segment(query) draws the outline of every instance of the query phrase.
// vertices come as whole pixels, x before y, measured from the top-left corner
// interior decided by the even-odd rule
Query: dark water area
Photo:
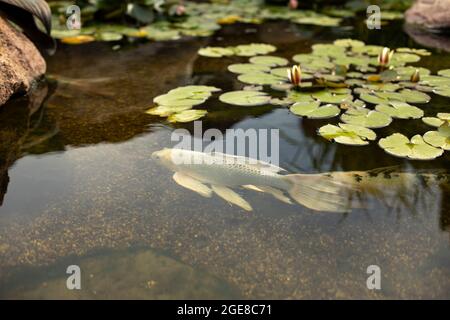
[[[261,25],[236,24],[225,27],[209,38],[188,38],[176,41],[128,44],[115,52],[108,43],[93,43],[76,46],[60,45],[56,55],[48,59],[48,81],[35,90],[30,97],[16,99],[0,109],[0,298],[132,298],[138,299],[229,298],[361,298],[365,299],[450,298],[450,188],[446,183],[429,186],[418,184],[414,189],[400,190],[390,199],[371,194],[364,199],[366,206],[348,213],[321,213],[296,205],[285,204],[265,194],[244,190],[238,192],[254,206],[250,214],[216,197],[206,199],[175,184],[171,173],[151,159],[152,152],[174,145],[170,134],[178,127],[194,133],[193,124],[169,124],[165,119],[145,114],[155,96],[186,84],[214,85],[228,91],[243,87],[227,69],[228,64],[247,61],[241,57],[210,59],[196,55],[203,46],[224,46],[258,42],[270,43],[278,48],[276,55],[289,58],[298,53],[309,52],[313,44],[330,42],[339,38],[352,38],[382,46],[423,48],[404,32],[401,22],[393,22],[379,30],[369,31],[361,20],[352,25],[334,28],[301,26],[273,20]],[[215,96],[202,105],[209,113],[203,120],[203,129],[216,128],[222,131],[231,128],[280,129],[280,166],[292,173],[365,170],[394,166],[410,172],[436,172],[450,169],[449,152],[433,161],[412,161],[388,155],[374,143],[363,147],[351,147],[328,142],[316,133],[327,121],[303,119],[290,113],[287,108],[270,106],[244,107],[224,105]],[[431,130],[421,120],[395,120],[392,126],[376,131],[381,138],[397,131],[409,136]],[[429,49],[434,53],[417,63],[433,72],[450,67],[450,53]],[[66,267],[73,264],[81,266],[83,290],[66,290]],[[433,95],[431,102],[422,108],[428,117],[449,110],[449,99]],[[367,268],[378,264],[382,273],[382,290],[367,290]]]

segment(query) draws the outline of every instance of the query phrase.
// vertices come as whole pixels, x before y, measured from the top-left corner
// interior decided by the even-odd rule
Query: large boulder
[[[44,74],[46,70],[46,65],[45,61],[38,50],[31,41],[3,17],[0,12],[0,106],[4,104],[11,96],[28,92],[32,87],[34,82]]]
[[[450,0],[417,0],[407,12],[406,11],[405,18],[408,23],[420,25],[426,28],[431,29],[450,29]]]

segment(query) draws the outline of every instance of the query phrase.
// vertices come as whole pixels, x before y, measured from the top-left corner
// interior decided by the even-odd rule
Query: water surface
[[[172,125],[144,113],[151,105],[154,97],[180,85],[203,84],[218,86],[227,91],[243,87],[225,67],[244,58],[210,59],[197,56],[197,49],[207,45],[225,46],[253,42],[265,42],[277,45],[279,55],[287,57],[310,50],[312,44],[347,37],[392,47],[421,47],[403,32],[401,23],[393,23],[380,31],[369,31],[359,22],[353,27],[327,28],[298,26],[283,22],[269,22],[258,26],[241,24],[225,27],[211,38],[187,39],[163,43],[135,43],[114,52],[109,44],[95,43],[78,46],[61,46],[56,55],[48,60],[48,73],[60,81],[42,85],[30,98],[17,100],[0,109],[0,203],[0,298],[135,298],[139,299],[220,298],[450,298],[450,207],[448,203],[450,188],[446,185],[431,187],[420,185],[411,192],[388,199],[368,195],[364,200],[368,207],[346,214],[318,213],[298,205],[286,205],[264,194],[244,190],[239,192],[253,205],[254,212],[248,213],[215,197],[205,199],[175,184],[171,178],[172,174],[150,158],[151,152],[174,145],[169,136],[175,128],[183,127],[193,132],[193,125]],[[395,165],[410,171],[450,168],[448,153],[434,161],[420,162],[396,158],[386,154],[375,144],[365,147],[350,147],[330,143],[316,135],[316,130],[326,122],[300,119],[286,109],[266,106],[249,108],[227,106],[212,98],[204,106],[209,111],[202,128],[280,128],[280,166],[294,173],[371,169]],[[395,121],[391,127],[376,132],[382,137],[397,131],[409,135],[425,132],[430,129],[419,121]],[[74,292],[65,288],[66,266],[77,263],[82,269],[83,290]],[[424,57],[419,64],[434,71],[450,67],[450,54],[434,50],[432,57]],[[366,267],[376,264],[382,269],[382,290],[368,291]],[[434,96],[432,102],[424,108],[426,116],[448,111],[448,100]]]

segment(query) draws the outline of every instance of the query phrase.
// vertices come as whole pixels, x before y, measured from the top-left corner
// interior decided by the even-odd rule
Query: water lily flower
[[[386,67],[390,62],[394,53],[394,50],[390,50],[389,48],[385,47],[384,47],[382,51],[379,55],[378,58],[378,62],[381,67]]]
[[[415,69],[414,73],[411,75],[410,80],[411,82],[415,82],[415,83],[420,81],[420,74],[419,69]]]
[[[186,10],[185,6],[182,4],[178,5],[176,7],[175,13],[177,16],[181,16],[185,14]]]
[[[294,86],[298,86],[300,84],[301,80],[301,70],[300,65],[296,65],[289,69],[287,69],[287,71],[288,77],[290,81]]]
[[[298,0],[289,0],[288,7],[293,10],[297,9],[298,5]]]

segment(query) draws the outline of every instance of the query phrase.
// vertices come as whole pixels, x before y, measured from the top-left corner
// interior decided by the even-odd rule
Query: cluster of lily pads
[[[343,144],[361,146],[376,140],[377,136],[374,130],[388,126],[396,119],[422,119],[426,123],[439,128],[422,135],[416,135],[410,139],[399,132],[379,140],[378,145],[390,154],[411,159],[433,159],[443,154],[444,150],[449,150],[450,144],[449,113],[440,113],[435,117],[424,117],[424,111],[416,105],[426,105],[431,99],[430,93],[448,97],[450,89],[450,70],[440,70],[437,75],[432,75],[428,69],[406,65],[417,62],[423,57],[432,54],[424,49],[399,48],[394,51],[379,46],[367,45],[361,41],[349,39],[340,39],[331,44],[317,44],[312,46],[312,52],[294,55],[292,60],[300,66],[291,67],[288,59],[271,55],[252,56],[247,63],[239,63],[228,66],[229,71],[236,74],[239,81],[249,85],[242,90],[223,93],[218,100],[231,105],[252,106],[268,104],[286,106],[295,115],[312,119],[329,119],[339,116],[341,122],[336,125],[332,124],[323,125],[317,133],[327,139]],[[265,86],[281,92],[282,97],[273,97],[263,90]],[[220,48],[203,48],[200,53],[209,57],[217,55],[205,54],[213,50],[220,53]],[[298,73],[299,81],[292,81],[292,67]]]
[[[183,1],[183,9],[180,15],[171,16],[170,9],[159,8],[159,4],[165,1],[147,0],[126,5],[110,3],[103,1],[106,5],[98,9],[98,1],[89,1],[88,5],[82,6],[81,19],[83,25],[80,30],[68,30],[66,26],[66,10],[69,5],[74,4],[66,1],[51,2],[52,9],[54,14],[52,36],[68,44],[79,44],[94,41],[119,41],[125,37],[130,39],[137,38],[146,38],[157,41],[178,39],[184,36],[210,36],[223,25],[240,22],[247,23],[259,24],[267,20],[287,20],[297,24],[328,26],[338,26],[344,18],[354,17],[355,13],[353,9],[344,9],[326,8],[322,14],[311,10],[292,10],[285,6],[274,6],[266,5],[263,0],[237,0],[217,2],[204,2],[200,3],[188,1]],[[402,13],[383,11],[382,19],[402,19]],[[111,18],[103,22],[96,21],[96,14],[99,9],[103,10],[105,16]],[[122,20],[127,20],[121,14],[134,19],[137,23],[128,26],[116,23]]]
[[[197,109],[193,109],[194,106],[204,103],[211,95],[214,92],[220,91],[221,89],[211,86],[204,86],[192,85],[190,86],[179,87],[171,90],[167,93],[156,97],[153,101],[157,105],[146,111],[147,114],[160,116],[161,117],[167,117],[169,122],[190,122],[202,118],[207,114],[207,110]]]

